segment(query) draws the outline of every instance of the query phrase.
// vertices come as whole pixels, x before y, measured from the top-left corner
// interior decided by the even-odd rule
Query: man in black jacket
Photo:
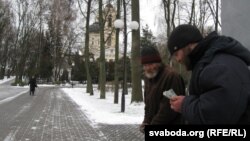
[[[171,108],[178,112],[182,113],[183,117],[191,124],[250,124],[250,119],[249,115],[250,111],[250,72],[248,68],[250,64],[250,52],[237,41],[230,37],[220,36],[215,32],[210,33],[207,37],[203,38],[199,30],[195,26],[189,25],[181,25],[174,29],[169,38],[168,43],[168,48],[173,58],[180,63],[186,66],[187,70],[192,70],[192,76],[190,81],[189,92],[189,96],[177,96],[172,98],[170,102],[171,104]]]
[[[36,80],[34,76],[32,76],[32,77],[29,81],[30,91],[30,95],[33,95],[34,97],[35,89],[37,86]]]

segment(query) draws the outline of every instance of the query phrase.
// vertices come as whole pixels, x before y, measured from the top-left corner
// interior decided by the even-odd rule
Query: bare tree
[[[16,0],[17,6],[18,7],[17,11],[18,21],[18,25],[16,33],[16,36],[14,44],[13,55],[14,56],[19,56],[18,53],[18,46],[19,48],[18,44],[22,29],[22,25],[24,21],[24,17],[26,16],[27,11],[27,7],[25,7],[25,4],[19,0]],[[20,58],[16,57],[13,61],[12,67],[15,72],[16,77],[15,79],[15,83],[17,83],[21,81],[18,76],[19,72],[18,73],[19,69],[17,69],[17,66],[19,59]]]
[[[217,19],[219,19],[218,15],[219,11],[219,0],[216,0],[216,14],[215,27],[215,31],[218,32],[218,28],[219,20]]]
[[[10,55],[11,51],[11,44],[13,44],[14,38],[14,29],[12,23],[13,18],[13,14],[10,8],[10,4],[6,1],[0,1],[0,59],[1,57],[0,64],[0,79],[3,79],[7,68],[7,71],[9,71],[9,65],[10,65],[8,61],[12,60],[11,59]],[[8,75],[9,77],[9,72]]]
[[[142,91],[141,76],[141,63],[139,57],[140,59],[140,30],[135,31],[134,29],[132,32],[132,43],[131,62],[131,72],[132,72],[131,76],[132,80],[132,93],[131,102],[139,102],[143,101]],[[139,0],[133,0],[132,2],[131,0],[132,12],[132,21],[137,21],[139,24],[140,22],[140,11]]]
[[[175,0],[174,0],[173,5],[172,19],[172,26],[174,30],[175,26],[175,17],[174,19],[176,12],[177,2],[179,1]]]
[[[115,78],[114,83],[115,87],[114,92],[114,103],[118,103],[119,95],[119,83],[118,68],[119,52],[119,33],[120,29],[118,27],[116,30],[116,36],[115,34],[116,39],[115,44],[115,69],[114,80]],[[120,0],[117,0],[117,13],[116,18],[119,19],[120,19],[120,7],[121,3]]]
[[[72,9],[72,5],[71,1],[69,1],[63,0],[65,1],[57,0],[53,0],[53,1],[50,6],[50,14],[48,19],[48,23],[51,48],[53,48],[52,53],[51,51],[53,58],[53,77],[55,82],[58,82],[61,74],[65,66],[62,65],[66,63],[66,66],[71,67],[72,62],[70,61],[72,60],[71,55],[71,49],[72,45],[75,41],[72,36],[72,32],[74,28],[71,27],[71,23],[75,20],[75,15]],[[65,58],[65,56],[67,58],[67,62]]]
[[[219,4],[219,0],[216,0],[216,2],[214,6],[214,1],[212,1],[206,0],[207,3],[213,16],[214,21],[215,25],[215,30],[218,31],[218,27],[220,26],[221,28],[221,23],[219,19],[219,8],[220,10]]]
[[[18,83],[22,82],[22,78],[27,68],[27,60],[32,49],[30,48],[33,48],[32,43],[36,36],[36,27],[35,27],[37,23],[37,17],[34,13],[34,11],[32,3],[29,1],[22,1],[16,0],[18,8],[17,10],[18,20],[19,23],[17,32],[16,36],[16,40],[14,46],[15,46],[14,51],[14,55],[19,56],[15,58],[15,62],[14,63],[15,67],[16,81],[14,82]]]
[[[167,30],[166,28],[167,32],[167,38],[169,37],[171,32],[174,27],[175,29],[175,22],[176,8],[178,5],[177,1],[175,0],[174,0],[172,4],[171,2],[173,1],[169,0],[162,0],[165,21],[167,25]],[[169,54],[166,53],[168,52],[166,48],[161,48],[161,49],[163,53],[162,55],[163,61],[166,65],[168,62]],[[171,61],[170,64],[171,66]]]
[[[191,13],[189,21],[189,24],[193,24],[195,25],[195,19],[194,21],[195,15],[195,0],[192,0]],[[193,22],[194,23],[192,23],[192,22]]]
[[[102,0],[99,0],[99,19],[100,35],[100,50],[101,48],[100,55],[100,65],[99,63],[100,67],[99,77],[100,93],[100,97],[101,99],[105,99],[106,95],[105,97],[105,86],[106,80],[105,63],[105,51],[104,34],[104,27],[103,12],[102,8],[103,2]]]
[[[167,37],[169,37],[171,30],[171,21],[170,17],[171,13],[170,14],[171,6],[170,8],[171,4],[171,0],[162,0],[164,7],[164,15],[167,26]]]
[[[85,41],[85,51],[84,49],[85,53],[84,52],[85,56],[85,67],[87,74],[87,92],[91,94],[89,95],[93,95],[94,94],[93,91],[92,80],[89,69],[89,24],[90,16],[91,4],[92,0],[88,0],[87,5],[87,10],[86,25]]]

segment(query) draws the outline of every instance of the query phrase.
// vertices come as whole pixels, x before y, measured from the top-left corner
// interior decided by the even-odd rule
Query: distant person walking
[[[37,86],[36,80],[34,76],[32,76],[32,77],[29,81],[30,91],[30,95],[34,96],[35,89]]]

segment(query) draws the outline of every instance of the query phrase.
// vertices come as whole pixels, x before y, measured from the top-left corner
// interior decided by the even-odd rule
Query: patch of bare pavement
[[[67,95],[55,87],[43,87],[36,90],[35,96],[31,96],[27,93],[22,94],[9,101],[0,103],[0,140],[3,141],[140,141],[144,140],[144,135],[140,133],[138,129],[138,125],[118,125],[96,124],[89,120],[85,114],[75,102],[70,99]]]

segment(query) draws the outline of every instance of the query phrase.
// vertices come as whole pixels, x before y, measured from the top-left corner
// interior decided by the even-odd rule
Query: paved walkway
[[[57,88],[39,88],[36,92],[36,96],[31,96],[27,93],[19,96],[11,101],[0,104],[0,140],[3,141],[144,141],[144,136],[138,130],[138,125],[117,125],[95,124],[91,123],[86,116],[82,111],[79,106],[72,101],[69,97]]]

